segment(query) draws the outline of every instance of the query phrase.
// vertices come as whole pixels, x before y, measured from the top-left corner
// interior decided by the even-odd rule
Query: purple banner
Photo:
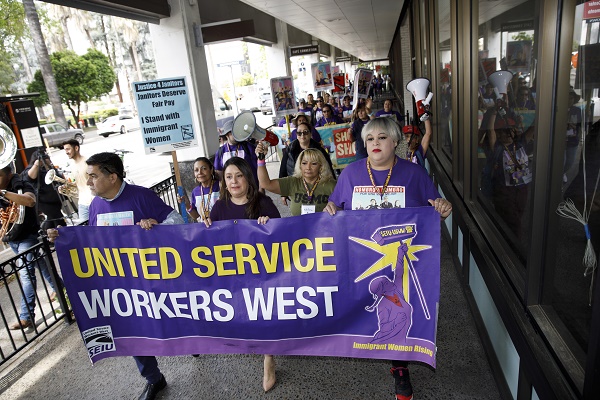
[[[271,220],[265,225],[258,225],[255,220],[217,221],[208,230],[203,224],[158,226],[149,231],[133,226],[61,228],[56,248],[67,291],[92,363],[110,356],[141,355],[164,356],[194,354],[245,353],[355,357],[422,361],[435,367],[437,315],[439,298],[440,220],[433,207],[339,212],[333,217],[323,213]]]

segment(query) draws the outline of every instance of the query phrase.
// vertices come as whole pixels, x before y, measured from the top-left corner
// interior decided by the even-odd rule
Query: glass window
[[[563,201],[559,207],[572,216],[576,210],[587,220],[591,241],[596,252],[600,249],[600,194],[595,192],[600,166],[600,100],[598,90],[600,86],[600,73],[598,69],[600,52],[600,44],[598,35],[600,23],[593,19],[594,12],[589,11],[583,1],[578,3],[575,14],[569,88],[561,88],[568,93],[567,122],[563,129],[555,129],[560,139],[565,145],[563,175],[554,179],[554,185],[560,185],[564,200],[573,201],[568,209]],[[593,280],[591,266],[584,261],[588,242],[582,221],[560,216],[555,231],[550,231],[549,235],[560,238],[550,251],[556,252],[554,265],[547,266],[548,272],[552,277],[553,284],[547,297],[558,317],[567,328],[575,342],[584,352],[588,347],[592,312],[591,299]],[[600,10],[599,6],[594,6],[596,11]]]
[[[451,79],[451,60],[452,56],[451,49],[451,4],[450,0],[441,0],[437,2],[436,20],[438,47],[438,68],[439,77],[438,81],[439,85],[436,91],[438,95],[437,98],[438,109],[437,114],[433,116],[434,125],[437,121],[439,128],[439,137],[444,151],[451,159],[452,155],[452,102]]]
[[[479,1],[479,24],[478,39],[479,51],[478,96],[477,169],[479,182],[478,201],[517,255],[524,261],[528,247],[532,177],[532,169],[535,162],[534,150],[536,104],[535,100],[536,90],[535,79],[537,52],[539,0],[521,1],[516,7],[514,2]]]

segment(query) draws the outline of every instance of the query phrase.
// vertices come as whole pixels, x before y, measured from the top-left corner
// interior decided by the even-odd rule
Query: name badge
[[[302,204],[301,209],[301,215],[316,213],[316,205]]]

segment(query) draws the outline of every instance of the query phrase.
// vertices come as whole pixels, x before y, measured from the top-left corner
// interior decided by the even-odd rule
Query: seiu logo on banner
[[[440,220],[433,207],[418,208],[339,212],[333,217],[325,213],[270,220],[265,226],[249,220],[215,222],[208,230],[203,224],[167,226],[159,225],[147,232],[137,226],[103,227],[63,227],[56,248],[68,293],[92,362],[106,357],[130,355],[177,355],[211,353],[253,353],[352,357],[415,360],[435,366],[437,315],[439,298]]]

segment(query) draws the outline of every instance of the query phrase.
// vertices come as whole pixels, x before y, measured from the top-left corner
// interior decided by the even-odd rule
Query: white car
[[[116,133],[124,134],[128,132],[128,131],[140,129],[140,125],[138,117],[135,117],[131,115],[118,115],[109,117],[105,120],[98,124],[98,134],[106,138],[111,134]]]

